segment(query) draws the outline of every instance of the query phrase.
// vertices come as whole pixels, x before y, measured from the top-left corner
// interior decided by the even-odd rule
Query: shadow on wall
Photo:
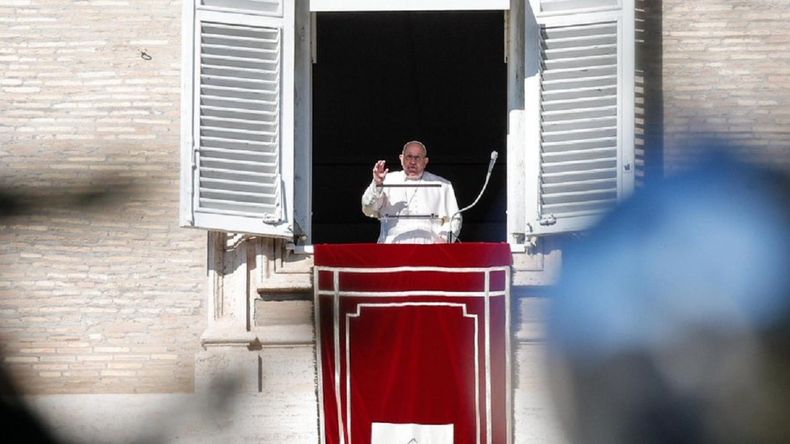
[[[101,212],[122,204],[144,193],[143,186],[120,175],[81,178],[56,186],[16,186],[17,177],[0,178],[0,228],[7,221],[19,217],[33,216],[63,210],[72,212],[78,210],[86,213]],[[6,430],[13,430],[19,442],[54,443],[68,441],[50,426],[47,417],[41,415],[25,401],[24,388],[21,381],[25,375],[13,374],[6,365],[0,365],[0,424]],[[140,430],[144,430],[134,442],[144,442],[149,443],[168,442],[166,435],[175,429],[176,419],[184,423],[186,416],[205,419],[203,412],[226,409],[229,399],[234,392],[231,381],[226,381],[221,384],[211,391],[213,397],[201,400],[198,404],[177,406],[167,424],[147,423],[141,425]]]
[[[39,418],[26,404],[17,389],[15,383],[4,367],[0,367],[0,426],[9,434],[13,433],[22,442],[51,443],[59,442]]]
[[[28,188],[11,186],[7,184],[0,188],[0,222],[10,217],[31,215],[39,213],[44,209],[63,208],[81,208],[87,211],[99,209],[125,199],[136,192],[136,187],[128,181],[119,182],[113,177],[99,177],[73,187],[34,187]],[[0,366],[0,416],[4,430],[14,430],[14,435],[20,437],[26,442],[61,442],[47,428],[41,418],[36,415],[24,401],[15,379],[7,370],[6,366]]]
[[[143,411],[137,406],[130,412],[122,405],[112,406],[113,410],[106,410],[107,417],[103,424],[109,429],[112,422],[130,423],[135,431],[133,437],[115,437],[119,442],[152,443],[174,442],[178,436],[198,436],[190,431],[197,430],[210,441],[227,441],[233,431],[216,426],[216,418],[232,410],[235,399],[240,392],[239,380],[230,376],[213,380],[205,392],[165,403],[150,411]],[[59,186],[16,186],[16,177],[0,177],[0,230],[7,221],[19,217],[34,216],[62,210],[73,212],[77,210],[88,214],[105,212],[147,193],[144,185],[119,175],[81,177]],[[24,388],[24,374],[15,374],[5,365],[0,365],[0,427],[13,432],[19,442],[52,443],[72,442],[43,412],[39,412],[35,405],[26,403]],[[121,413],[132,413],[133,419],[119,420]],[[3,344],[7,338],[0,338],[0,352]],[[0,353],[0,363],[4,359]]]
[[[553,393],[564,428],[572,442],[599,443],[705,443],[782,442],[790,433],[787,411],[790,406],[790,264],[790,178],[781,172],[762,170],[716,154],[704,160],[697,169],[651,184],[604,218],[597,227],[565,250],[563,276],[551,295],[552,301],[548,318],[550,369]]]

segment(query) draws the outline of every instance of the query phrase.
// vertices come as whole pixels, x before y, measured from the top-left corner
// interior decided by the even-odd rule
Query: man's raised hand
[[[373,180],[377,186],[382,185],[386,176],[388,172],[388,168],[385,167],[385,160],[380,160],[376,162],[373,168]]]

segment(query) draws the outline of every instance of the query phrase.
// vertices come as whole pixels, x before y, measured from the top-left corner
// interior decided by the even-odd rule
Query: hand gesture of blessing
[[[378,187],[382,185],[387,174],[389,170],[385,166],[386,161],[382,160],[378,160],[374,166],[372,172],[373,180]]]

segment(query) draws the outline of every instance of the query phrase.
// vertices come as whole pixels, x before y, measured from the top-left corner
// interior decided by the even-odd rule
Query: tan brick
[[[36,354],[55,353],[57,349],[51,348],[23,348],[18,351],[21,353]]]
[[[19,356],[8,356],[3,359],[3,363],[15,364],[32,363],[39,362],[39,357]]]
[[[95,347],[94,346],[93,351],[97,353],[122,353],[127,352],[130,350],[126,347],[109,347],[105,346],[103,347]]]
[[[99,373],[103,377],[132,377],[138,374],[134,371],[124,370],[103,370]]]
[[[48,371],[61,370],[66,370],[70,367],[69,366],[65,364],[36,364],[31,367],[35,370],[44,370]]]
[[[139,369],[143,368],[143,364],[141,363],[118,362],[112,362],[107,365],[107,369]]]

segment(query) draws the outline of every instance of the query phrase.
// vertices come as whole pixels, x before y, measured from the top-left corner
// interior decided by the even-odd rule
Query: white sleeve
[[[383,187],[377,186],[373,180],[363,194],[361,199],[362,211],[365,215],[374,218],[379,218],[379,211],[384,201]]]
[[[444,222],[441,229],[442,233],[452,233],[452,238],[447,237],[448,242],[451,242],[458,238],[462,224],[462,218],[461,214],[457,214],[459,209],[457,203],[454,191],[452,184],[447,184],[445,200],[445,204],[448,217]]]

